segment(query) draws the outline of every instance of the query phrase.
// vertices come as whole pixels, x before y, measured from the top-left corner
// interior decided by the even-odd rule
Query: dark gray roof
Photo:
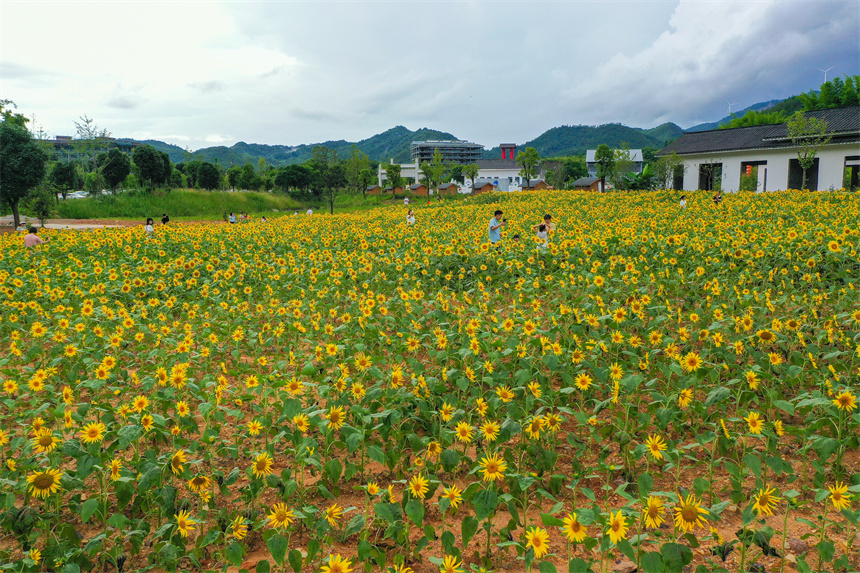
[[[373,184],[375,185],[368,185],[366,188],[366,190],[369,190],[374,189],[378,187],[380,187],[380,185],[379,185]]]
[[[459,186],[455,183],[447,183],[440,186],[439,185],[439,189],[447,189],[451,187],[457,187]]]
[[[664,155],[674,151],[678,155],[711,153],[755,149],[767,149],[793,147],[786,124],[776,124],[726,129],[721,129],[683,134],[679,139],[659,151],[657,155]],[[847,107],[807,112],[807,116],[827,121],[827,133],[832,135],[831,144],[860,142],[860,106]]]
[[[573,186],[590,186],[600,179],[596,177],[583,177],[573,182]]]
[[[419,188],[420,187],[426,187],[425,185],[420,183],[417,183],[412,185],[408,188],[411,190],[415,190]]]

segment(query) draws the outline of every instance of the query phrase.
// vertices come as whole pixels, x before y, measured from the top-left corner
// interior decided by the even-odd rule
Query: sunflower
[[[491,443],[495,441],[499,434],[500,430],[500,426],[498,422],[492,421],[485,421],[480,427],[480,431],[486,441]]]
[[[187,462],[186,457],[184,450],[177,450],[173,455],[170,463],[172,471],[174,475],[180,475],[183,471],[183,464]]]
[[[349,573],[352,569],[352,562],[348,559],[342,558],[340,554],[335,555],[329,555],[328,562],[321,567],[321,573]]]
[[[663,459],[663,455],[662,452],[667,450],[667,445],[661,436],[654,434],[647,438],[645,445],[648,451],[653,458],[657,460]]]
[[[154,420],[153,416],[148,414],[144,414],[141,418],[141,426],[147,431],[151,430],[154,426]]]
[[[52,430],[48,428],[40,428],[32,439],[32,445],[37,453],[45,453],[53,451],[56,447],[57,443],[59,443],[60,439],[54,436]]]
[[[434,460],[438,458],[442,452],[442,448],[438,441],[434,440],[427,444],[427,457]]]
[[[198,475],[188,481],[188,485],[189,489],[193,492],[198,493],[204,490],[208,490],[211,484],[211,480],[206,476],[202,475]]]
[[[328,522],[331,526],[335,526],[337,522],[342,516],[343,512],[343,508],[336,503],[326,509],[325,513],[325,517]]]
[[[420,474],[416,475],[409,481],[408,488],[413,497],[420,499],[424,499],[429,489],[428,480]]]
[[[335,430],[339,429],[343,426],[344,420],[344,409],[340,406],[332,406],[329,410],[327,416],[328,423],[329,427]]]
[[[581,390],[584,391],[588,390],[591,385],[593,381],[592,377],[587,374],[583,372],[577,375],[575,379],[575,386]]]
[[[507,403],[511,402],[516,396],[514,392],[507,385],[503,385],[496,389],[496,393],[502,402]]]
[[[461,562],[454,556],[446,555],[444,559],[440,568],[440,573],[464,573],[464,571],[461,567]]]
[[[272,507],[272,512],[268,515],[268,519],[272,524],[273,527],[287,527],[293,523],[296,515],[283,503],[279,503]]]
[[[118,459],[112,459],[109,464],[108,469],[110,470],[111,480],[116,482],[121,477],[120,473],[122,466],[122,461]]]
[[[105,423],[93,422],[84,427],[81,433],[81,441],[85,443],[95,443],[100,442],[103,440],[106,429]]]
[[[440,410],[439,409],[440,416],[444,422],[450,421],[456,409],[445,401],[442,406]]]
[[[664,505],[660,499],[653,496],[649,496],[645,509],[644,514],[646,525],[647,527],[656,528],[660,526],[664,521],[662,514]]]
[[[380,490],[378,483],[371,481],[366,486],[366,490],[368,494],[368,495],[373,496],[377,494]]]
[[[247,424],[248,432],[251,436],[255,436],[259,434],[262,428],[262,424],[256,420],[252,420]]]
[[[136,413],[141,413],[145,411],[148,406],[149,402],[147,397],[142,395],[138,395],[133,399],[132,404],[132,410]]]
[[[462,443],[467,443],[471,442],[473,435],[473,427],[464,421],[460,421],[456,426],[455,431],[458,440]]]
[[[779,502],[780,498],[774,495],[775,488],[763,488],[756,494],[753,508],[757,513],[760,518],[763,515],[773,515],[773,510],[777,502]]]
[[[776,338],[775,334],[768,330],[762,329],[757,332],[756,335],[763,344],[768,344],[773,342]]]
[[[540,439],[541,430],[543,425],[543,418],[539,416],[534,418],[525,425],[526,434],[527,433],[531,439]]]
[[[831,402],[841,410],[848,411],[855,410],[858,406],[857,399],[850,391],[846,390],[838,394],[836,398]]]
[[[504,478],[504,473],[507,467],[506,463],[495,454],[486,456],[479,461],[479,465],[482,469],[483,477],[484,481],[493,481]]]
[[[310,426],[310,422],[308,416],[305,414],[299,414],[293,417],[293,422],[297,428],[300,432],[305,433],[309,430]]]
[[[693,393],[692,389],[686,388],[682,389],[679,395],[678,400],[679,407],[683,409],[687,408],[692,401],[693,397]]]
[[[482,397],[477,397],[475,404],[476,409],[481,417],[486,417],[488,411],[489,405],[487,401]]]
[[[839,511],[850,508],[851,502],[851,497],[847,494],[848,490],[848,486],[842,483],[837,481],[835,486],[828,486],[831,500],[835,508]]]
[[[456,509],[462,501],[461,490],[455,485],[451,485],[449,488],[445,489],[441,497],[449,500],[451,507]]]
[[[750,414],[746,417],[744,419],[748,424],[749,431],[754,434],[760,434],[762,431],[764,426],[764,422],[760,415],[756,412],[750,412]]]
[[[400,565],[395,564],[392,568],[393,573],[414,573],[414,570],[404,564],[398,564]]]
[[[234,537],[239,540],[243,539],[247,534],[248,528],[245,522],[245,518],[241,515],[239,515],[232,521],[231,527]]]
[[[700,368],[703,362],[699,355],[694,352],[690,352],[684,356],[681,362],[682,367],[688,372],[694,372]]]
[[[184,537],[188,537],[189,533],[194,530],[193,525],[197,522],[191,518],[189,512],[184,510],[175,515],[177,522],[177,527],[180,533]]]
[[[679,503],[675,508],[675,526],[684,533],[690,532],[694,528],[698,526],[704,526],[704,520],[702,516],[708,514],[707,510],[703,509],[698,501],[692,493],[686,499],[680,498]]]
[[[272,457],[266,451],[257,456],[252,466],[252,470],[255,477],[264,477],[273,473],[273,465],[274,465]]]
[[[176,414],[180,417],[187,417],[190,413],[190,409],[185,401],[179,401],[176,405]]]
[[[616,544],[621,540],[626,538],[627,527],[626,526],[626,519],[620,510],[613,517],[610,513],[610,520],[608,533],[612,542]]]
[[[564,525],[562,531],[569,542],[576,543],[581,543],[587,536],[587,528],[579,521],[576,513],[570,513],[563,521]]]
[[[526,547],[533,549],[536,558],[541,559],[549,550],[549,536],[546,530],[538,527],[532,527],[526,530]]]
[[[27,480],[30,485],[29,491],[38,498],[45,498],[49,495],[57,492],[60,485],[60,478],[61,474],[60,470],[54,469],[49,469],[44,471],[34,473],[27,477]]]

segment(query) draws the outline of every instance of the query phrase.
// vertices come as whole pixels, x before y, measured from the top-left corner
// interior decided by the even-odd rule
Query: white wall
[[[683,155],[685,161],[684,190],[696,190],[699,186],[699,165],[711,163],[722,163],[722,190],[728,192],[737,191],[740,185],[741,162],[766,161],[766,191],[784,190],[788,188],[789,160],[797,158],[796,149],[756,150],[703,155]],[[845,160],[845,156],[860,155],[860,145],[830,145],[819,151],[817,155],[819,159],[818,190],[842,187]],[[759,190],[764,182],[763,168],[759,166]]]

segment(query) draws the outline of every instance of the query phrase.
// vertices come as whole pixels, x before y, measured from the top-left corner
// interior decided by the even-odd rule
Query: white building
[[[480,169],[475,181],[477,186],[481,183],[491,182],[497,191],[521,191],[526,184],[526,179],[520,175],[520,168],[515,159],[516,144],[501,144],[502,158],[498,159],[479,159],[475,162],[479,165]],[[422,177],[419,161],[415,161],[411,163],[401,164],[401,177],[410,177],[419,182]],[[468,177],[464,181],[459,190],[460,193],[472,193],[471,181]],[[529,180],[529,185],[533,186],[539,181],[543,181],[542,170],[539,166],[536,176]],[[386,179],[384,165],[380,165],[378,176],[380,186]]]
[[[643,153],[641,149],[629,149],[630,159],[632,163],[632,167],[630,171],[637,174],[642,172],[644,166]],[[586,166],[588,171],[589,177],[596,177],[597,173],[597,163],[595,159],[596,150],[591,149],[586,151]],[[623,150],[616,149],[614,150],[616,159]]]
[[[684,174],[678,174],[674,187],[686,190],[712,190],[718,180],[721,190],[730,192],[740,190],[744,177],[748,186],[759,191],[797,189],[802,186],[802,171],[797,158],[798,147],[792,143],[786,123],[687,133],[657,153],[662,156],[675,151],[684,161]],[[857,187],[860,168],[860,107],[854,106],[809,112],[805,115],[826,121],[830,142],[818,151],[813,165],[807,172],[807,188],[811,190],[839,189],[847,177],[849,186]]]

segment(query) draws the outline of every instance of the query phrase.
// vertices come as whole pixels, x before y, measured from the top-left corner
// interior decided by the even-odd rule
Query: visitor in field
[[[548,230],[547,225],[540,224],[537,229],[537,237],[539,241],[538,245],[538,249],[546,249],[548,241]]]
[[[415,217],[414,212],[411,208],[407,213],[406,221],[408,225],[413,225],[415,222]]]
[[[496,245],[501,241],[501,227],[507,225],[507,220],[503,218],[503,211],[499,210],[495,210],[493,218],[489,221],[488,228],[488,237],[491,244]]]
[[[409,205],[409,199],[408,197],[404,197],[404,205],[407,206]]]
[[[306,212],[306,215],[312,215],[313,213],[313,209],[310,207],[309,207]]]
[[[231,212],[229,216],[229,223],[232,224],[236,224],[236,216],[234,212]]]
[[[539,227],[543,226],[546,227],[546,231],[547,233],[556,231],[556,225],[552,221],[552,216],[549,214],[545,214],[543,219],[543,223],[539,223],[532,226],[532,230],[539,230]]]
[[[150,217],[151,218],[147,218],[145,226],[145,232],[147,236],[152,235],[154,232],[154,222],[152,218]]]
[[[679,205],[681,209],[685,209],[687,204],[686,197],[685,195],[682,195],[680,199],[680,201]]]
[[[37,235],[38,229],[35,227],[30,227],[28,234],[24,238],[24,243],[25,247],[29,248],[33,248],[38,246],[48,241],[48,239],[43,239]]]
[[[167,214],[165,213],[164,213],[162,218],[161,221],[163,225],[164,225],[168,224],[170,220]]]
[[[719,191],[714,195],[713,199],[714,205],[719,205],[722,201],[722,196],[720,192]]]

